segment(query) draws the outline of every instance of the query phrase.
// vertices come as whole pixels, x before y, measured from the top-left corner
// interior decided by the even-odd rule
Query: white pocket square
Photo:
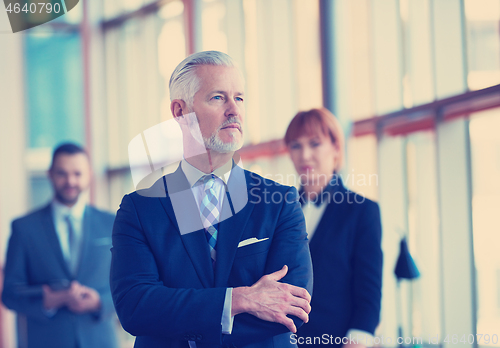
[[[268,238],[258,239],[255,237],[253,237],[242,241],[238,244],[238,248],[241,247],[245,246],[259,242],[260,242],[270,239]]]

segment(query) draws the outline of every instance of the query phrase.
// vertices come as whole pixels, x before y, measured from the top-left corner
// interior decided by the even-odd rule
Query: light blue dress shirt
[[[202,177],[209,174],[214,174],[216,177],[214,185],[214,189],[218,202],[217,209],[221,212],[224,200],[226,196],[226,186],[231,173],[232,164],[232,160],[231,160],[211,173],[205,173],[193,166],[184,158],[181,162],[181,168],[185,175],[191,187],[192,192],[198,206],[199,208],[205,194],[203,185],[195,185],[199,180]],[[221,321],[222,329],[222,334],[231,334],[234,320],[234,316],[231,316],[232,304],[232,288],[227,288]],[[190,348],[196,348],[196,343],[192,341],[189,341]]]
[[[73,207],[69,207],[61,203],[54,199],[52,202],[52,208],[54,225],[65,260],[69,262],[70,257],[69,240],[69,234],[68,225],[65,218],[69,215],[71,220],[74,232],[75,242],[77,245],[81,245],[82,236],[83,232],[82,228],[83,222],[83,217],[86,204],[84,199],[80,198]]]
[[[61,203],[54,199],[51,204],[54,225],[64,259],[69,266],[70,255],[69,240],[69,232],[68,225],[65,217],[70,216],[73,228],[75,241],[76,245],[81,245],[83,230],[83,217],[86,205],[85,201],[81,196],[77,202],[73,207],[69,207]],[[53,316],[57,313],[57,309],[53,308],[48,310],[43,308],[44,313],[49,317]]]

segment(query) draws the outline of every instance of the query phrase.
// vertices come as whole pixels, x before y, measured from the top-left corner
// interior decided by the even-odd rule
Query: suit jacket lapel
[[[59,239],[56,232],[54,222],[51,205],[49,204],[44,210],[42,215],[43,217],[42,227],[46,237],[51,248],[52,253],[60,264],[64,271],[66,276],[70,279],[72,278],[71,273],[69,269],[66,261],[63,255],[62,250]]]
[[[224,202],[218,231],[217,248],[217,256],[215,278],[215,287],[226,287],[234,260],[238,245],[246,225],[253,210],[255,204],[248,204],[248,197],[249,188],[247,180],[252,180],[246,174],[243,169],[236,165],[234,165],[227,186],[227,193]]]
[[[85,261],[88,256],[89,250],[89,244],[93,239],[91,235],[93,230],[94,231],[99,227],[95,225],[95,221],[92,218],[92,211],[89,207],[85,207],[82,224],[82,234],[80,242],[79,258],[76,271],[75,273],[75,277],[79,278],[84,270],[81,265],[87,264]]]
[[[199,214],[199,209],[194,198],[189,184],[184,174],[179,166],[176,172],[163,177],[162,182],[167,193],[165,198],[160,198],[162,204],[168,216],[179,233],[184,246],[192,262],[198,276],[202,284],[206,288],[213,287],[214,283],[214,272],[212,268],[208,244]]]
[[[318,224],[314,233],[313,237],[310,242],[310,247],[313,248],[317,245],[322,245],[326,236],[336,230],[337,223],[342,217],[345,205],[341,203],[336,203],[333,198],[335,192],[341,192],[345,201],[347,189],[343,185],[339,177],[339,184],[333,189],[330,197],[332,199],[324,211],[319,223]]]

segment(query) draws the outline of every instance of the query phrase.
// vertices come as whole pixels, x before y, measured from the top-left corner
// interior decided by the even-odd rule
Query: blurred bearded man
[[[2,298],[4,304],[19,315],[26,317],[26,328],[18,328],[18,347],[39,348],[117,348],[115,334],[114,311],[109,286],[110,255],[111,233],[114,216],[87,205],[83,196],[90,184],[90,166],[88,157],[84,149],[75,144],[68,143],[60,146],[54,151],[48,175],[54,189],[54,197],[51,203],[40,209],[14,221],[7,251]]]

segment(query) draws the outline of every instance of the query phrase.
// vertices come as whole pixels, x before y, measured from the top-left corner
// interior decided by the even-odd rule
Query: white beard
[[[221,140],[218,133],[219,129],[208,138],[203,137],[204,143],[206,148],[220,153],[226,153],[233,152],[241,148],[242,144],[242,139],[238,140],[232,135],[233,138],[231,142],[225,143]]]

